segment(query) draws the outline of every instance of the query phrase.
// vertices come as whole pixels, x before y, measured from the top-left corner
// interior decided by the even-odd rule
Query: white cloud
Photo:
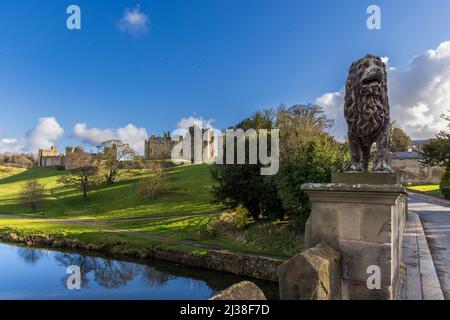
[[[57,144],[57,141],[65,134],[63,129],[54,117],[43,117],[38,120],[37,126],[26,133],[24,137],[18,139],[16,138],[4,138],[0,140],[0,151],[5,152],[5,151],[16,152],[24,152],[37,153],[38,149],[46,149]]]
[[[73,137],[77,139],[81,140],[81,142],[92,146],[96,146],[107,140],[111,140],[115,138],[114,132],[110,129],[104,129],[104,130],[96,128],[88,128],[86,123],[76,123],[73,129]]]
[[[177,126],[178,128],[187,129],[195,124],[199,126],[201,125],[202,128],[213,128],[214,119],[210,119],[206,120],[201,117],[190,116],[187,118],[183,118],[178,122]]]
[[[441,43],[436,49],[429,50],[421,55],[416,56],[411,59],[407,68],[403,71],[389,65],[388,72],[388,86],[391,110],[391,117],[415,139],[429,138],[441,130],[446,129],[446,122],[439,117],[450,109],[450,41]],[[338,92],[327,93],[317,98],[316,103],[322,106],[329,117],[336,119],[336,126],[334,134],[338,137],[344,137],[346,130],[346,125],[343,116],[343,105],[345,90],[343,89]],[[388,57],[383,59],[388,62]]]
[[[139,128],[131,124],[129,124],[124,127],[119,128],[115,130],[113,129],[108,129],[88,128],[86,123],[76,123],[73,129],[73,137],[80,140],[82,143],[87,144],[92,146],[96,146],[107,140],[117,139],[122,141],[128,144],[135,150],[140,153],[143,153],[144,149],[144,141],[148,138],[147,132],[145,128]]]
[[[125,127],[117,129],[117,137],[124,142],[128,143],[133,149],[140,153],[144,153],[144,141],[149,137],[145,128],[138,128],[131,124],[126,125]]]
[[[144,34],[148,31],[149,18],[146,14],[142,13],[139,4],[135,8],[131,9],[126,8],[123,16],[119,22],[119,29],[123,32],[127,32],[135,36],[139,36]]]
[[[347,130],[345,119],[344,118],[343,109],[345,94],[345,90],[343,87],[340,91],[336,92],[325,93],[325,94],[316,99],[315,103],[323,108],[327,116],[335,121],[334,126],[330,129],[330,133],[334,135],[338,138],[342,138]]]

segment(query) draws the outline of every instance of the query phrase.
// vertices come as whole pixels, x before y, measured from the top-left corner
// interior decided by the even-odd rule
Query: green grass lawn
[[[411,186],[407,188],[414,191],[426,192],[425,193],[435,196],[439,197],[443,197],[439,185],[418,185],[416,186]]]
[[[103,186],[90,192],[87,201],[83,200],[80,191],[66,188],[57,182],[58,177],[67,172],[48,168],[35,168],[28,170],[19,170],[0,179],[0,213],[30,216],[30,219],[17,219],[0,217],[0,234],[14,233],[24,235],[49,235],[66,239],[74,239],[94,245],[117,245],[124,250],[139,249],[146,245],[173,246],[183,250],[198,251],[198,247],[192,247],[185,244],[187,242],[233,250],[278,255],[294,255],[302,249],[302,241],[294,241],[285,237],[287,233],[283,225],[260,223],[254,224],[237,236],[219,235],[212,236],[207,230],[208,223],[215,216],[191,216],[201,214],[213,214],[222,211],[223,207],[212,203],[211,189],[213,184],[209,165],[181,165],[168,170],[167,179],[168,193],[157,200],[144,199],[135,194],[138,181],[152,173],[148,170],[134,170],[128,171],[124,180],[111,186]],[[38,180],[46,189],[46,199],[38,208],[38,212],[34,213],[19,203],[19,194],[26,181]],[[92,220],[91,224],[70,223],[44,220],[46,218],[64,218],[73,220],[82,219]],[[176,241],[178,245],[171,244],[170,241],[157,241],[141,235],[153,235]],[[134,218],[153,218],[150,220],[131,220]],[[105,221],[112,218],[115,221]]]
[[[3,179],[23,172],[27,170],[28,169],[23,168],[9,167],[4,166],[0,166],[0,179]]]
[[[152,173],[146,170],[134,170],[129,172],[126,180],[111,186],[104,186],[89,193],[88,200],[83,200],[78,190],[64,188],[64,186],[57,183],[57,177],[65,172],[47,168],[34,168],[0,180],[0,213],[25,214],[47,217],[95,219],[112,219],[146,217],[151,216],[208,213],[213,213],[221,210],[220,206],[211,204],[211,197],[210,192],[212,185],[212,180],[209,172],[210,168],[206,165],[183,165],[169,170],[167,180],[170,192],[156,200],[143,199],[136,195],[136,187],[138,180]],[[26,181],[37,180],[46,187],[47,199],[39,206],[37,214],[33,214],[30,209],[23,207],[19,202],[17,198]]]
[[[22,238],[37,237],[53,238],[60,242],[64,242],[66,247],[77,247],[81,249],[91,248],[105,252],[106,251],[115,254],[123,254],[137,256],[141,255],[148,247],[162,247],[171,248],[183,251],[201,253],[206,251],[187,245],[181,246],[132,235],[102,230],[93,227],[76,224],[50,222],[39,219],[20,219],[0,218],[0,237],[10,234],[14,234]]]

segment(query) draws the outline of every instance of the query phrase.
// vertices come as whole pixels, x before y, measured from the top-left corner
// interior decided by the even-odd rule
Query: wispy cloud
[[[138,5],[132,9],[126,8],[123,16],[119,22],[119,28],[122,32],[126,32],[134,36],[141,36],[145,34],[148,30],[148,26],[150,22],[149,17],[141,11],[140,5]]]

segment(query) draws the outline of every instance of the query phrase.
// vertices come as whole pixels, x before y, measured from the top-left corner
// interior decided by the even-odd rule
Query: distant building
[[[172,149],[175,144],[175,142],[171,140],[170,132],[165,132],[162,137],[153,135],[149,139],[145,141],[144,158],[148,160],[154,160],[171,159],[171,153]]]
[[[80,151],[84,152],[81,147],[66,147],[66,154],[58,154],[58,150],[56,146],[52,146],[49,150],[40,149],[38,155],[38,167],[51,167],[63,169],[67,169],[69,170],[73,168],[71,163],[67,156],[76,152]]]
[[[439,184],[441,176],[444,170],[442,167],[436,166],[429,166],[423,165],[419,162],[423,157],[418,151],[408,151],[406,152],[395,152],[390,154],[390,166],[394,171],[399,173],[400,177],[401,183],[406,185],[428,183]],[[416,145],[418,149],[424,143]]]
[[[188,130],[190,138],[190,149],[190,157],[186,154],[182,154],[184,159],[194,162],[195,155],[194,148],[196,144],[194,140],[197,140],[197,144],[201,145],[202,154],[197,156],[202,159],[202,162],[208,162],[214,160],[217,152],[214,146],[216,137],[213,133],[213,130],[208,128],[205,129],[194,126],[190,126]],[[147,160],[154,160],[171,159],[172,149],[179,142],[172,141],[170,132],[165,132],[162,137],[160,136],[152,136],[147,140],[145,141],[144,158]],[[186,143],[184,136],[179,143]]]

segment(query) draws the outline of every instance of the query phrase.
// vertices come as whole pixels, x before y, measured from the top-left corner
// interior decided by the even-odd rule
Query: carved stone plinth
[[[325,242],[337,249],[341,254],[342,299],[393,299],[397,298],[401,255],[401,249],[403,229],[406,221],[407,201],[405,188],[398,184],[369,184],[331,183],[329,184],[303,184],[302,189],[309,195],[312,205],[312,211],[306,227],[305,242],[305,249],[313,247],[318,243]],[[369,289],[366,282],[373,272],[373,266],[378,267],[380,271],[380,289]],[[359,178],[350,173],[352,179]]]

